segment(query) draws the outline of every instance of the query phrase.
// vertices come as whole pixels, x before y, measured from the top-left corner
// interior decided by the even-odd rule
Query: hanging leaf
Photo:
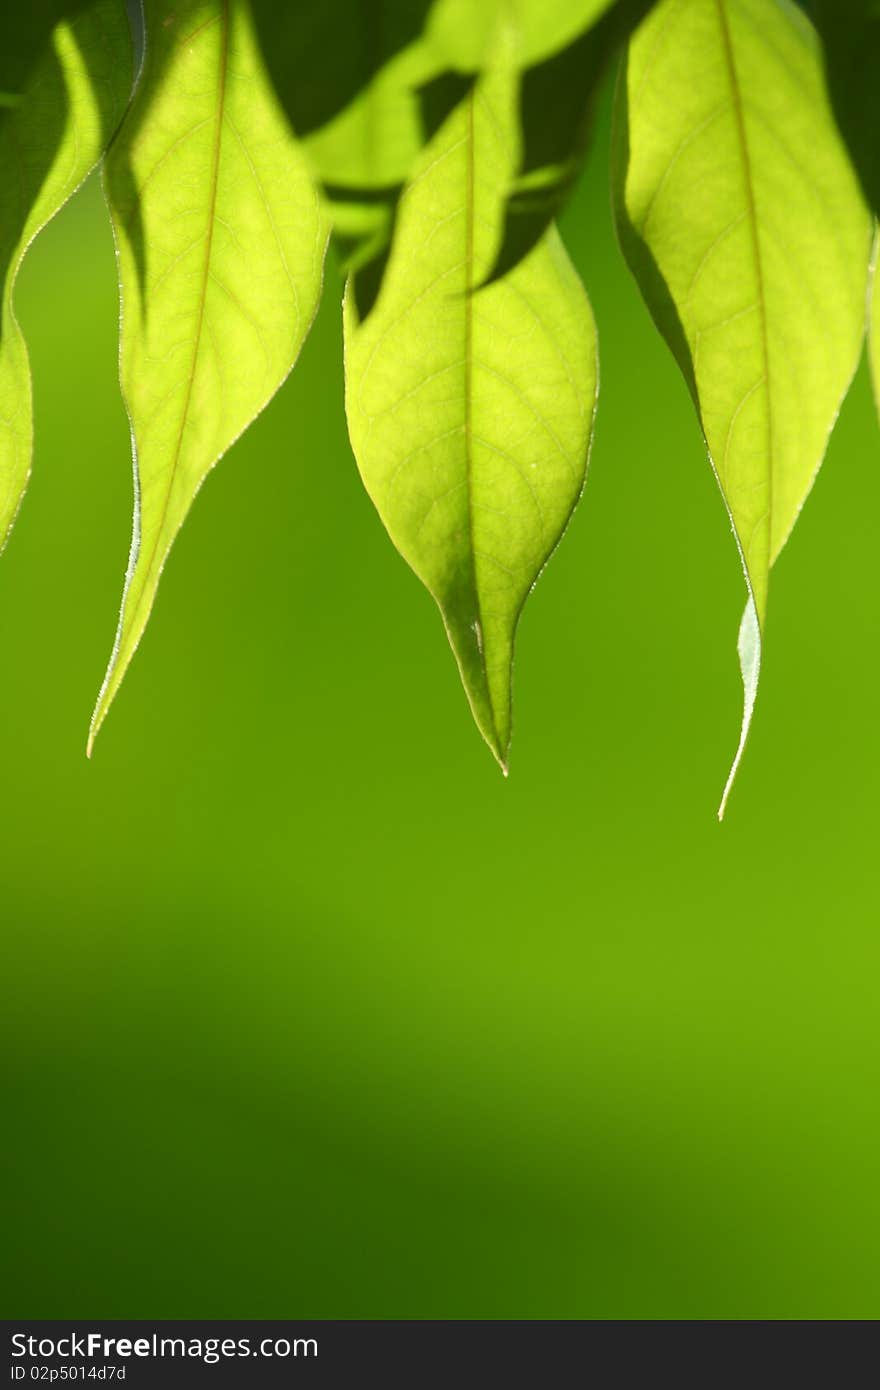
[[[592,424],[597,375],[594,325],[586,297],[554,229],[510,275],[486,288],[478,288],[496,258],[502,227],[504,199],[519,160],[515,112],[517,77],[511,44],[505,36],[493,67],[468,93],[428,146],[402,197],[389,263],[376,304],[366,320],[360,320],[351,282],[345,297],[346,397],[350,434],[362,477],[394,543],[439,604],[477,725],[505,770],[510,737],[510,683],[514,633],[525,598],[567,523],[582,488]]]
[[[132,76],[131,42],[125,12],[117,0],[100,0],[90,5],[38,5],[27,11],[16,9],[2,20],[2,103],[0,107],[0,166],[5,174],[0,185],[0,267],[2,271],[2,327],[0,331],[0,549],[8,537],[30,474],[33,435],[31,382],[26,343],[15,316],[13,300],[16,277],[29,244],[93,169],[123,114],[130,95]],[[51,21],[66,14],[53,28]]]
[[[740,548],[749,595],[739,641],[746,701],[740,742],[721,805],[722,812],[743,750],[756,694],[770,567],[784,545],[823,458],[831,429],[857,363],[862,341],[870,220],[829,108],[816,33],[797,8],[783,0],[662,0],[634,36],[618,97],[614,159],[615,203],[621,245],[650,309],[687,379]]]
[[[136,99],[107,160],[106,187],[117,240],[122,302],[121,377],[133,435],[136,501],[133,542],[115,648],[92,722],[90,746],[142,635],[168,551],[206,474],[270,399],[291,370],[314,317],[320,294],[326,230],[317,195],[302,156],[265,75],[245,0],[146,0],[146,61]]]

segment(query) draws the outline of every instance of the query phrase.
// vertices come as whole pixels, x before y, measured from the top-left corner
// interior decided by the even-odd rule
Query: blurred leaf
[[[372,272],[359,281],[362,309],[368,310],[367,286],[378,284],[392,232],[397,202],[405,180],[424,146],[462,94],[462,82],[442,84],[442,61],[425,40],[425,23],[432,0],[301,0],[295,5],[281,6],[274,0],[253,0],[254,19],[269,73],[316,180],[321,184],[345,267],[352,270],[373,263]]]
[[[0,18],[0,96],[3,106],[13,106],[23,94],[35,66],[46,54],[51,45],[52,31],[63,21],[69,21],[87,7],[89,0],[30,0],[26,3],[7,3]]]
[[[461,99],[486,56],[488,42],[503,14],[517,23],[521,64],[542,63],[524,87],[523,124],[531,134],[526,153],[530,161],[537,143],[540,163],[527,162],[509,220],[511,233],[503,264],[513,264],[535,244],[563,202],[579,168],[594,91],[614,44],[626,33],[621,11],[646,8],[649,0],[513,0],[365,0],[301,0],[294,6],[280,6],[273,0],[253,0],[257,28],[275,86],[327,198],[337,241],[348,270],[372,266],[357,282],[360,312],[367,314],[380,284],[401,190],[423,148]],[[604,16],[597,40],[570,53],[564,48]]]
[[[597,380],[595,335],[590,305],[554,229],[512,273],[488,288],[477,289],[497,256],[505,195],[519,160],[516,117],[517,64],[505,38],[497,62],[466,95],[425,151],[403,195],[387,270],[375,306],[366,321],[360,320],[351,282],[345,298],[346,396],[350,435],[364,482],[395,544],[439,604],[477,724],[502,766],[506,767],[510,735],[510,685],[514,632],[525,598],[566,525],[583,485]]]
[[[749,594],[739,642],[745,701],[742,735],[721,806],[721,813],[743,750],[756,692],[770,567],[784,544],[820,466],[834,421],[855,369],[862,341],[871,224],[828,106],[817,37],[809,22],[786,0],[662,0],[633,38],[618,100],[614,184],[619,236],[632,271],[689,384],[740,548]]]
[[[867,199],[876,213],[880,213],[880,3],[876,0],[812,0],[809,8],[823,41],[828,86],[835,117],[846,142]]]
[[[464,72],[477,72],[485,64],[499,22],[507,21],[515,25],[519,34],[520,59],[524,67],[540,63],[559,52],[599,19],[613,4],[615,0],[478,0],[435,0],[428,25],[428,38],[435,52],[450,66]]]
[[[311,325],[320,295],[326,231],[317,196],[301,153],[265,76],[246,0],[146,0],[146,61],[136,99],[106,162],[106,188],[117,240],[122,296],[121,380],[132,427],[136,496],[134,535],[116,643],[92,722],[90,746],[142,635],[168,551],[206,474],[274,394],[291,369]]]
[[[90,5],[36,5],[32,11],[15,10],[2,18],[2,74],[5,101],[0,113],[0,167],[5,172],[0,189],[0,264],[3,273],[2,328],[0,332],[0,548],[7,540],[30,473],[33,434],[30,372],[26,345],[14,313],[13,298],[16,276],[30,242],[91,171],[121,118],[130,95],[132,76],[131,42],[124,8],[115,0],[98,0]],[[73,17],[51,28],[52,21],[65,12]],[[36,58],[42,40],[42,58]]]
[[[423,143],[417,88],[438,73],[438,62],[426,49],[422,33],[430,0],[300,0],[294,5],[279,5],[276,0],[253,0],[254,19],[265,61],[285,111],[316,173],[326,184],[376,189],[403,182]]]
[[[880,216],[880,0],[811,0],[808,7],[822,38],[827,83],[833,110],[867,201],[876,216]],[[876,247],[869,308],[869,358],[875,401],[880,414],[880,299],[876,271]]]
[[[561,51],[524,71],[519,92],[519,115],[523,144],[523,155],[519,173],[508,199],[502,244],[488,280],[495,279],[517,264],[537,242],[550,224],[559,216],[580,174],[589,143],[597,95],[615,53],[651,7],[655,0],[618,0],[605,8],[599,20]]]

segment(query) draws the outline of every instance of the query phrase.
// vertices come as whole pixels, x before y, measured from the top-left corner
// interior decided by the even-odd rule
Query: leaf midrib
[[[191,362],[177,436],[160,518],[154,534],[154,540],[149,559],[143,570],[143,581],[135,615],[142,605],[143,594],[147,591],[147,582],[159,550],[168,516],[175,480],[177,475],[193,392],[206,316],[207,287],[209,282],[215,224],[223,125],[228,77],[229,33],[229,0],[220,0],[221,8],[220,21],[222,33],[219,58],[219,86],[216,115],[216,126],[211,159],[210,182],[203,267],[196,316],[196,325]]]
[[[485,638],[477,564],[473,498],[473,447],[474,443],[473,420],[473,300],[475,289],[475,120],[474,109],[476,94],[473,87],[466,97],[467,122],[465,187],[464,316],[464,420],[463,431],[465,454],[469,545],[477,630],[474,635],[477,640],[496,754],[501,765],[506,770],[497,717],[485,657]]]
[[[766,297],[751,157],[731,32],[726,10],[726,0],[715,0],[724,56],[731,92],[732,107],[736,124],[742,160],[743,183],[747,205],[747,215],[755,272],[764,374],[764,391],[766,406],[766,446],[768,495],[767,516],[768,538],[768,570],[772,551],[773,529],[773,435]],[[753,585],[748,558],[744,555],[750,585]],[[759,620],[763,623],[763,612],[759,612]]]

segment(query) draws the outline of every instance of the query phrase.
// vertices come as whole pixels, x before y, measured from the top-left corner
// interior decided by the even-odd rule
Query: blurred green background
[[[130,533],[128,429],[116,387],[116,286],[111,240],[93,180],[34,246],[20,280],[19,306],[36,374],[36,451],[33,484],[0,569],[2,800],[3,1309],[6,1317],[873,1318],[880,1313],[878,881],[880,442],[864,367],[843,411],[824,470],[775,577],[765,677],[749,752],[723,826],[714,817],[741,717],[735,636],[744,595],[736,552],[681,379],[650,324],[613,244],[603,139],[563,227],[601,325],[602,395],[589,486],[573,525],[526,609],[520,633],[512,775],[505,783],[472,726],[436,609],[384,537],[348,451],[342,404],[339,273],[329,268],[324,306],[296,373],[207,484],[166,570],[153,621],[90,765],[84,755],[87,724],[111,643]]]

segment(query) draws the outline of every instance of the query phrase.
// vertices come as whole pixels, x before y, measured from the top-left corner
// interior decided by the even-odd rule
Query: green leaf
[[[274,394],[292,368],[313,319],[320,296],[326,229],[317,194],[301,153],[265,75],[245,0],[146,0],[146,60],[137,96],[106,162],[106,187],[117,241],[122,303],[121,380],[132,427],[136,500],[134,534],[116,643],[92,722],[90,746],[142,635],[168,551],[206,474]]]
[[[131,42],[125,12],[117,0],[99,0],[86,8],[70,6],[80,12],[52,29],[49,20],[68,6],[37,7],[26,26],[18,13],[3,21],[2,71],[6,98],[0,111],[0,167],[5,172],[0,189],[0,265],[2,269],[2,330],[0,334],[0,549],[8,538],[30,474],[33,436],[31,381],[26,343],[15,316],[13,299],[16,277],[29,244],[95,166],[126,107],[132,82]],[[48,41],[41,58],[37,56],[41,39]]]
[[[675,355],[693,394],[712,463],[729,511],[742,557],[749,596],[739,642],[746,701],[740,742],[722,802],[722,812],[744,747],[757,688],[770,568],[785,543],[820,465],[834,421],[855,369],[862,342],[871,223],[829,109],[816,33],[798,10],[784,0],[662,0],[633,38],[618,100],[614,160],[615,203],[621,244],[655,320]]]
[[[505,196],[519,160],[515,112],[517,76],[508,41],[499,45],[498,62],[469,92],[425,150],[401,200],[389,262],[374,309],[361,321],[351,282],[345,296],[346,398],[350,435],[363,480],[396,546],[438,602],[477,725],[505,770],[510,736],[510,679],[515,627],[526,596],[564,529],[582,488],[591,433],[597,377],[595,333],[589,303],[554,229],[508,277],[479,290],[498,252]]]

